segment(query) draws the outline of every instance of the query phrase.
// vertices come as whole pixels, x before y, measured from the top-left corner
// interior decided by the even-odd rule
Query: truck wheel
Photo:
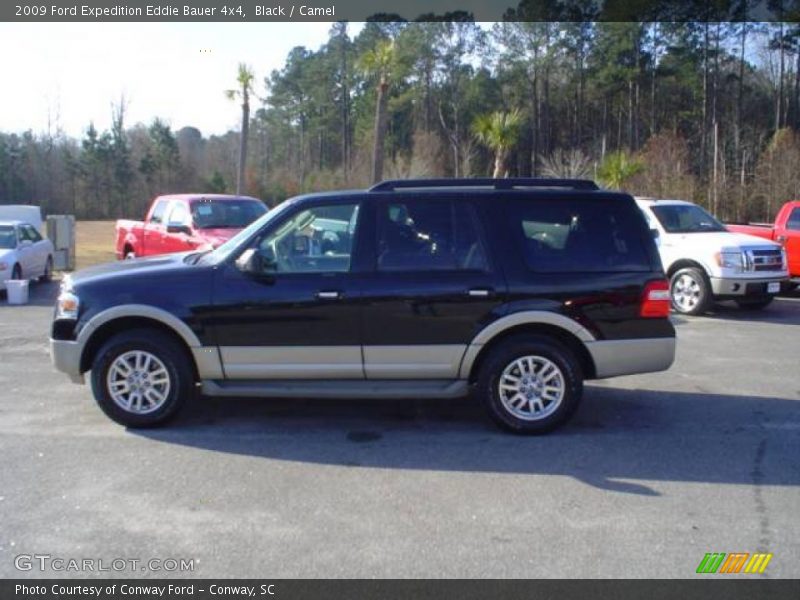
[[[189,358],[183,348],[172,338],[158,331],[149,329],[139,329],[117,334],[105,343],[94,358],[91,370],[91,379],[93,394],[100,408],[113,420],[128,427],[137,428],[160,425],[174,417],[193,391],[193,376]]]
[[[736,300],[737,305],[742,309],[751,310],[755,310],[762,309],[766,307],[771,304],[774,298],[771,296],[767,297],[752,299],[748,299]]]
[[[706,311],[711,302],[711,294],[710,285],[705,274],[698,268],[691,267],[678,270],[670,280],[670,294],[673,309],[677,312],[688,315],[700,315]]]
[[[124,260],[131,260],[136,258],[135,252],[130,247],[126,247],[124,251]]]
[[[43,274],[41,276],[39,279],[40,282],[46,283],[52,281],[53,264],[53,260],[51,256],[48,256]]]
[[[481,367],[478,379],[477,391],[490,417],[504,429],[521,434],[540,434],[553,430],[565,422],[577,408],[583,392],[583,375],[579,364],[573,352],[552,338],[541,336],[522,336],[509,339],[493,350]]]

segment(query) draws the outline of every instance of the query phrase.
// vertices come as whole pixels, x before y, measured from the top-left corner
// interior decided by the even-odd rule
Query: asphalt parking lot
[[[193,577],[642,577],[691,578],[706,552],[770,552],[774,555],[763,577],[800,578],[800,295],[778,299],[762,313],[722,306],[708,318],[675,318],[679,338],[677,362],[669,372],[589,383],[581,407],[570,425],[547,437],[523,438],[501,433],[486,420],[479,406],[464,401],[287,401],[202,399],[168,429],[129,432],[108,420],[95,406],[87,386],[76,386],[51,368],[47,336],[56,284],[34,286],[31,305],[0,308],[0,577],[54,577],[63,573],[16,570],[13,559],[20,554],[45,554],[62,558],[194,559]],[[161,576],[165,573],[123,571],[118,576]]]

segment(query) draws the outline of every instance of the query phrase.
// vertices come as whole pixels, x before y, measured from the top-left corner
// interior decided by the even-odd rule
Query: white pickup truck
[[[692,315],[703,314],[715,300],[734,300],[743,308],[759,309],[767,306],[788,279],[786,252],[779,244],[753,236],[730,232],[714,217],[698,205],[680,200],[657,200],[646,198],[635,198],[656,238],[664,270],[670,280],[670,291],[673,308],[680,313]]]

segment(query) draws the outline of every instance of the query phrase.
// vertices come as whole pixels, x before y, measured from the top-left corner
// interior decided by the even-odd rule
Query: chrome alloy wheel
[[[504,408],[515,417],[525,420],[532,421],[543,419],[558,409],[564,397],[565,391],[565,378],[560,368],[550,360],[541,356],[525,356],[516,359],[507,365],[500,376],[498,386],[498,394]]]
[[[682,311],[690,311],[696,307],[700,300],[701,292],[700,284],[691,276],[684,273],[675,280],[672,286],[672,298],[675,305]]]
[[[163,362],[156,356],[146,351],[134,350],[122,354],[117,357],[109,368],[106,382],[108,393],[116,404],[125,411],[136,414],[147,414],[158,410],[167,400],[171,386],[170,376]]]

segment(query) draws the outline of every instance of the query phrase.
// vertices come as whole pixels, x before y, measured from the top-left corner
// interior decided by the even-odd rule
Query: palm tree
[[[236,193],[241,195],[245,179],[245,171],[247,152],[247,145],[249,129],[250,96],[253,92],[252,84],[255,76],[251,69],[244,63],[239,63],[237,78],[238,88],[226,90],[225,93],[228,99],[233,100],[241,98],[242,118],[239,158]]]
[[[645,168],[641,161],[632,157],[624,151],[619,151],[608,154],[605,159],[598,169],[597,175],[603,185],[611,189],[617,190],[621,190],[627,181],[642,171]]]
[[[493,178],[508,177],[508,158],[511,150],[517,142],[520,134],[523,119],[521,114],[517,109],[510,112],[499,111],[478,116],[473,123],[472,130],[478,141],[492,150],[495,154],[495,160]]]
[[[384,150],[387,125],[387,112],[388,92],[391,78],[396,67],[396,54],[394,42],[390,40],[385,40],[366,52],[359,58],[359,67],[369,76],[374,76],[378,78],[374,132],[372,166],[372,183],[379,183],[383,177]]]

